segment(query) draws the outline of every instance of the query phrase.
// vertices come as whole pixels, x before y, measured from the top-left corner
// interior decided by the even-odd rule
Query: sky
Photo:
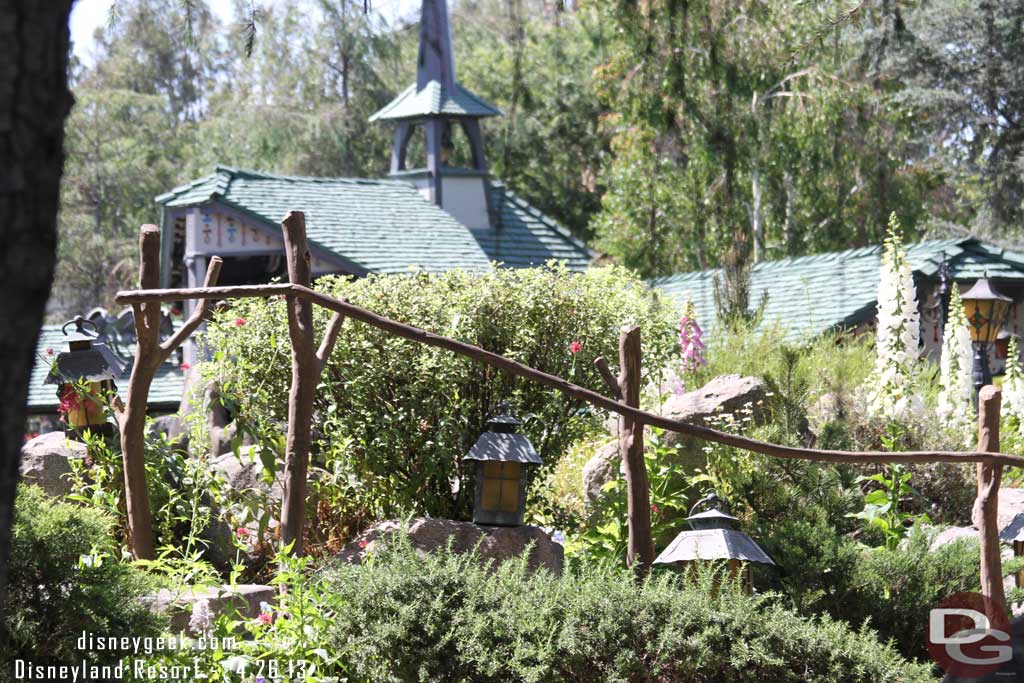
[[[94,47],[93,35],[96,29],[106,25],[112,0],[77,0],[73,6],[70,21],[71,38],[74,44],[74,54],[88,67],[94,63],[93,55]],[[399,18],[415,13],[419,7],[419,0],[373,0],[371,4],[372,11],[381,13],[390,23]],[[224,24],[229,24],[232,20],[232,0],[207,0],[207,3]],[[257,3],[264,6],[272,4],[273,0]]]

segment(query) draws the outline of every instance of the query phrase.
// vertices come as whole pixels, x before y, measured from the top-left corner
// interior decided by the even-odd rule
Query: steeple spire
[[[419,49],[417,71],[417,90],[422,90],[431,81],[438,81],[446,90],[453,91],[456,84],[455,70],[450,27],[446,0],[423,0],[421,10]]]
[[[457,126],[464,132],[471,154],[471,167],[457,170],[462,177],[475,176],[480,178],[484,204],[487,204],[487,167],[480,124],[482,118],[501,115],[499,110],[462,87],[456,78],[448,11],[446,0],[422,0],[417,71],[417,80],[390,103],[370,117],[370,121],[395,121],[397,125],[391,163],[391,175],[411,178],[430,200],[455,215],[458,211],[453,205],[447,206],[443,200],[443,175],[454,172],[448,166],[448,155]],[[425,134],[426,164],[418,169],[408,167],[406,158],[409,143],[416,126],[421,126]]]

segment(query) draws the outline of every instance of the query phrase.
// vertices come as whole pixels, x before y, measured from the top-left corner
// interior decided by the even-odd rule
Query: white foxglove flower
[[[974,388],[972,375],[973,351],[969,329],[958,287],[953,283],[950,300],[948,319],[945,326],[943,337],[940,364],[940,391],[938,396],[937,413],[939,417],[951,432],[962,436],[965,447],[972,448],[974,439],[974,426],[972,402]]]
[[[876,361],[875,370],[868,382],[867,390],[868,408],[871,414],[890,419],[897,419],[920,415],[924,410],[923,402],[916,392],[918,369],[921,353],[919,336],[920,326],[916,292],[912,272],[902,241],[901,229],[894,213],[889,220],[889,236],[886,240],[881,266],[877,304]]]

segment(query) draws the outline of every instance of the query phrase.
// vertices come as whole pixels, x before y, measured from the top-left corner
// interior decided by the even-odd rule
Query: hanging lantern
[[[773,561],[749,535],[733,528],[737,519],[729,514],[725,502],[719,498],[715,492],[711,492],[694,505],[687,520],[693,529],[681,532],[655,560],[653,564],[664,564],[694,570],[696,562],[720,561],[725,559],[730,576],[735,577],[746,563],[742,579],[745,590],[751,591],[750,562],[774,565]],[[704,512],[695,512],[702,507],[708,507]]]
[[[519,526],[523,524],[527,489],[527,467],[542,465],[542,460],[526,436],[516,432],[522,422],[511,414],[509,404],[504,401],[497,408],[496,415],[487,421],[487,429],[464,457],[463,461],[475,461],[475,496],[472,521],[477,524],[503,526]]]
[[[106,420],[104,408],[105,402],[116,390],[114,380],[122,376],[124,368],[119,358],[103,343],[98,341],[98,333],[85,330],[86,324],[96,329],[94,323],[80,316],[61,327],[68,346],[67,350],[59,353],[45,381],[46,384],[57,384],[60,408],[69,436],[78,437],[85,430],[109,435],[113,433],[113,424]],[[78,387],[84,383],[88,388],[80,391]],[[72,325],[76,327],[70,334],[67,328]]]

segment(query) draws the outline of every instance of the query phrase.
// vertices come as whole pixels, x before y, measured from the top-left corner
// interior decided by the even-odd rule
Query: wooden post
[[[974,522],[979,531],[980,541],[980,576],[982,593],[1002,608],[1005,602],[998,522],[998,493],[1001,481],[1002,464],[978,462],[977,467],[977,495],[973,512]],[[979,395],[978,452],[998,452],[1001,392],[997,386],[988,385],[981,389]]]
[[[306,482],[311,441],[311,426],[316,388],[323,366],[332,350],[345,317],[338,312],[331,319],[320,348],[316,349],[313,322],[313,302],[305,298],[290,296],[288,300],[288,322],[292,353],[292,378],[290,387],[285,459],[284,488],[281,518],[281,541],[283,546],[293,543],[292,554],[297,556],[303,553],[303,532],[306,508]],[[282,222],[289,281],[294,285],[309,287],[312,279],[312,258],[308,246],[303,212],[291,211]]]
[[[625,467],[627,491],[628,534],[627,565],[632,566],[640,579],[644,578],[649,572],[655,558],[650,519],[650,498],[649,485],[644,458],[643,423],[624,415],[620,421],[620,449]],[[619,345],[620,361],[619,387],[623,402],[635,408],[639,408],[641,383],[641,344],[640,327],[621,328]]]
[[[156,372],[173,351],[200,326],[213,300],[204,300],[177,332],[162,344],[159,339],[160,304],[156,302],[133,304],[137,339],[135,359],[128,386],[127,406],[119,401],[114,407],[120,433],[124,475],[125,497],[131,551],[136,559],[153,559],[155,555],[152,519],[148,497],[144,460],[145,438],[145,425],[149,392]],[[140,259],[139,281],[142,289],[157,288],[160,278],[160,231],[155,225],[145,225],[141,228],[139,241]],[[215,286],[222,263],[221,258],[214,256],[210,261],[205,280],[206,286]]]

